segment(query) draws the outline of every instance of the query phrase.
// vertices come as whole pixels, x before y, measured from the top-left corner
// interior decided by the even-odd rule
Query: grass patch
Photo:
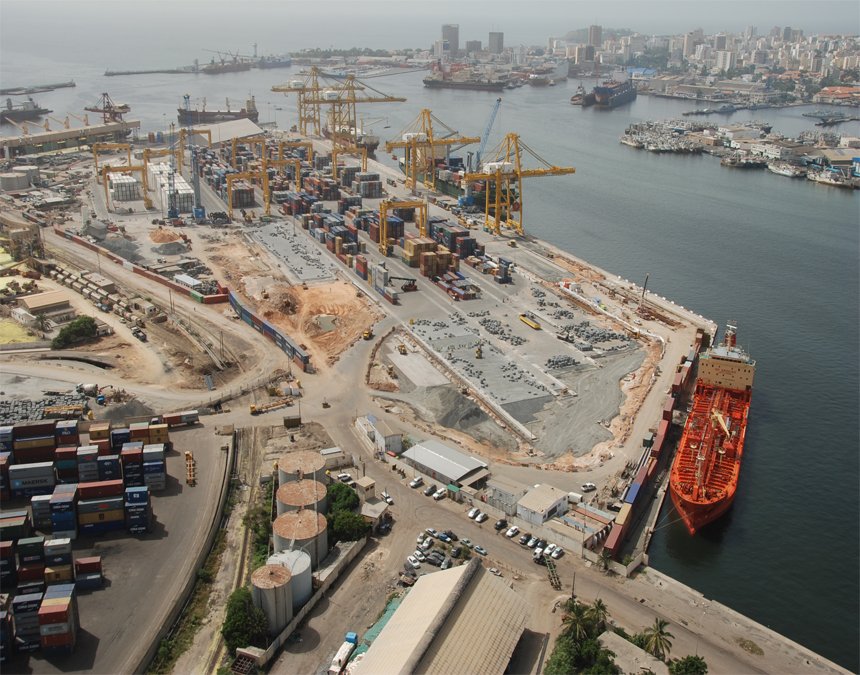
[[[737,644],[748,653],[758,656],[763,656],[764,652],[761,647],[751,640],[744,638],[736,638]]]
[[[212,582],[217,575],[226,545],[226,532],[219,529],[212,548],[202,568],[198,570],[197,577],[190,600],[179,619],[173,635],[162,639],[155,656],[147,671],[154,675],[160,675],[170,673],[180,655],[189,648],[198,629],[209,612],[208,606]]]
[[[274,480],[264,484],[263,489],[259,491],[257,503],[249,507],[243,521],[244,525],[251,533],[251,545],[250,549],[251,561],[251,572],[259,567],[265,565],[269,555],[269,545],[272,529],[271,509],[274,486]]]

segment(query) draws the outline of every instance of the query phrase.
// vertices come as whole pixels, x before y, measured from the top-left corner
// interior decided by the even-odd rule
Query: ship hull
[[[603,85],[595,86],[593,90],[594,99],[594,103],[596,107],[611,109],[633,101],[637,96],[637,90],[629,80],[620,83],[610,82]]]
[[[691,535],[722,516],[732,505],[736,492],[740,473],[751,392],[729,389],[697,383],[692,410],[687,420],[670,473],[670,493],[675,508]],[[730,433],[724,434],[718,420],[723,420]]]
[[[430,88],[438,88],[459,89],[483,91],[503,91],[506,83],[502,81],[496,82],[476,82],[428,79],[423,79],[424,86]]]
[[[206,124],[243,119],[249,119],[254,122],[258,122],[259,116],[258,110],[249,112],[247,110],[233,111],[205,111],[178,109],[178,119],[181,124]]]

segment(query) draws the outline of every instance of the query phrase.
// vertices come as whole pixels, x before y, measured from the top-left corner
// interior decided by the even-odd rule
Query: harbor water
[[[857,672],[858,589],[858,325],[860,195],[762,171],[725,168],[714,157],[655,155],[619,144],[619,137],[630,123],[681,117],[693,104],[641,96],[633,103],[611,111],[571,106],[568,102],[580,81],[571,79],[556,86],[507,90],[488,147],[512,130],[551,164],[576,166],[574,176],[527,180],[524,189],[525,231],[640,285],[649,273],[649,289],[722,324],[738,321],[738,340],[758,362],[739,491],[733,509],[723,520],[690,538],[667,504],[651,546],[650,559],[656,568]],[[300,68],[219,75],[156,75],[104,78],[104,60],[68,65],[28,58],[26,74],[4,56],[4,87],[75,78],[77,87],[34,96],[59,118],[95,103],[103,90],[132,107],[131,119],[140,119],[143,131],[166,130],[187,92],[196,103],[206,98],[209,109],[221,108],[225,97],[238,104],[255,93],[261,122],[274,121],[284,130],[296,122],[295,99],[270,93],[271,86],[294,78]],[[408,100],[358,111],[383,141],[392,139],[427,106],[439,120],[467,135],[481,135],[498,93],[424,89],[419,72],[372,79],[373,87]],[[813,120],[801,116],[810,107],[697,117],[695,121],[765,120],[787,136],[814,129]],[[836,126],[838,132],[860,136],[860,123]]]

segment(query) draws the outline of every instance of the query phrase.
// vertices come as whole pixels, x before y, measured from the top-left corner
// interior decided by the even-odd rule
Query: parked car
[[[545,547],[544,551],[544,555],[551,555],[555,549],[557,545],[550,543]]]
[[[517,526],[513,526],[508,529],[506,533],[506,537],[511,538],[515,537],[519,532],[519,528]]]
[[[438,536],[438,532],[433,528],[429,527],[424,531],[432,537],[434,537],[434,538]]]
[[[546,541],[542,539],[538,539],[537,543],[535,548],[545,549],[547,545]]]
[[[589,492],[594,491],[598,488],[597,487],[594,483],[590,482],[585,482],[587,483],[582,484],[581,489],[584,492]]]
[[[342,482],[347,482],[352,480],[352,476],[348,473],[341,473],[337,475],[337,479]]]
[[[425,541],[426,535],[425,533],[421,533],[417,536],[416,540],[416,543],[420,545],[421,544]]]
[[[381,496],[382,496],[383,500],[390,505],[393,505],[394,501],[393,499],[387,491],[384,491]]]
[[[479,508],[475,507],[474,507],[467,513],[467,517],[471,519],[473,519],[477,517],[481,512]]]
[[[498,531],[503,529],[507,527],[508,525],[507,521],[504,519],[499,519],[494,525],[494,529]]]
[[[416,488],[423,484],[423,480],[419,475],[409,482],[409,487],[414,488]]]
[[[473,544],[470,539],[466,538],[463,538],[460,543],[468,548],[472,548]]]
[[[483,547],[479,545],[475,545],[474,548],[475,552],[483,556],[486,556],[488,552]]]
[[[433,499],[437,501],[438,501],[446,497],[448,491],[444,488],[440,488],[440,489],[436,491],[433,495]]]
[[[450,557],[446,557],[442,563],[441,565],[441,569],[445,570],[451,567],[453,563],[452,559]]]
[[[407,556],[407,562],[414,568],[419,568],[421,567],[421,563],[413,556],[409,556],[408,558]]]
[[[489,568],[489,572],[494,575],[501,577],[502,575],[501,571],[497,568]]]
[[[521,545],[527,545],[527,544],[531,538],[531,534],[529,533],[523,533],[520,537],[518,541]]]
[[[438,539],[446,543],[451,543],[452,539],[446,534],[444,532],[440,532],[438,535]]]
[[[451,530],[445,530],[444,532],[451,540],[456,541],[458,540],[456,533]]]
[[[479,523],[485,522],[489,517],[487,514],[482,512],[475,518],[475,521]]]
[[[416,550],[415,552],[414,550],[413,556],[418,560],[422,562],[426,560],[426,556],[420,550]]]
[[[458,558],[462,552],[463,548],[460,546],[455,546],[451,551],[451,557],[454,558]]]
[[[419,545],[419,547],[422,551],[426,551],[432,548],[433,546],[433,542],[432,538],[428,537],[423,543]]]
[[[435,493],[437,489],[437,488],[434,484],[430,484],[423,492],[424,496],[429,496]]]
[[[527,543],[527,547],[534,549],[538,541],[537,537],[532,536]]]
[[[564,549],[561,547],[556,547],[553,551],[551,555],[552,559],[557,559],[561,557],[564,553]]]

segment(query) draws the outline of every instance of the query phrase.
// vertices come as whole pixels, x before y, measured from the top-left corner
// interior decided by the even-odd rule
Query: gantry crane
[[[106,208],[109,208],[108,174],[113,173],[122,173],[139,172],[142,176],[143,199],[145,208],[148,210],[152,208],[152,202],[148,194],[148,185],[146,169],[146,165],[131,165],[127,166],[104,166],[101,171],[103,187],[104,187]]]
[[[182,158],[181,149],[178,148],[174,150],[169,148],[157,149],[145,148],[142,154],[143,166],[148,169],[148,166],[152,158],[171,156],[171,155],[175,156],[177,163],[181,164]]]
[[[339,147],[335,145],[332,149],[332,177],[338,181],[338,166],[337,162],[339,155],[344,155],[355,156],[361,160],[361,171],[367,172],[367,150],[363,147]]]
[[[180,136],[179,145],[184,148],[187,139],[197,135],[206,136],[208,143],[208,147],[212,148],[212,133],[210,129],[200,129],[192,127],[182,127],[179,132]]]
[[[337,92],[344,87],[341,83],[326,83],[320,84],[320,74],[318,68],[314,65],[302,80],[292,80],[286,84],[273,86],[271,91],[281,93],[297,93],[298,124],[300,133],[305,136],[313,135],[321,136],[321,112],[320,105],[311,102],[319,97],[324,89],[328,102],[337,97]]]
[[[482,166],[480,173],[467,173],[464,177],[465,182],[485,181],[485,228],[497,235],[501,234],[502,225],[515,231],[521,237],[524,233],[523,227],[522,178],[561,175],[576,173],[574,167],[559,167],[548,163],[521,141],[517,133],[509,133],[489,155],[494,158]],[[540,168],[530,169],[523,168],[522,163],[525,154],[542,164]]]
[[[126,143],[93,143],[91,147],[93,153],[95,169],[96,179],[98,182],[99,172],[98,158],[100,152],[107,150],[125,150],[127,154],[127,161],[128,165],[131,165],[131,145]]]
[[[396,149],[404,148],[404,160],[408,186],[416,190],[419,177],[423,172],[424,178],[424,185],[430,189],[435,191],[435,170],[436,150],[445,148],[446,154],[452,145],[465,145],[482,141],[477,137],[463,137],[456,131],[436,118],[429,109],[423,109],[418,116],[400,135],[401,140],[386,142],[386,151],[391,152]],[[443,128],[440,134],[438,127]],[[437,130],[433,125],[435,121]]]
[[[198,166],[196,155],[190,143],[190,138],[192,131],[190,108],[190,94],[185,94],[183,98],[186,112],[186,125],[180,130],[179,151],[179,165],[182,166],[182,156],[185,146],[186,135],[188,136],[189,144],[188,148],[189,154],[189,161],[191,165],[192,185],[194,200],[192,211],[192,215],[197,222],[202,221],[205,217],[205,210],[202,205]],[[211,131],[209,137],[209,144],[211,148]]]
[[[264,203],[264,209],[265,215],[270,215],[271,203],[271,193],[269,184],[268,169],[274,167],[282,169],[286,166],[293,166],[295,173],[295,181],[296,191],[300,191],[301,173],[301,160],[297,158],[275,159],[268,158],[268,153],[264,153],[262,160],[262,187]]]
[[[398,208],[413,208],[417,209],[416,216],[416,222],[419,232],[419,236],[426,237],[426,228],[428,208],[426,202],[418,200],[409,201],[387,200],[383,200],[379,206],[379,250],[384,256],[388,256],[389,252],[388,223],[388,212]]]
[[[237,168],[237,149],[239,144],[245,144],[253,147],[257,145],[261,145],[261,155],[266,153],[267,137],[262,135],[254,136],[240,139],[234,138],[232,141],[231,165],[233,168]]]

